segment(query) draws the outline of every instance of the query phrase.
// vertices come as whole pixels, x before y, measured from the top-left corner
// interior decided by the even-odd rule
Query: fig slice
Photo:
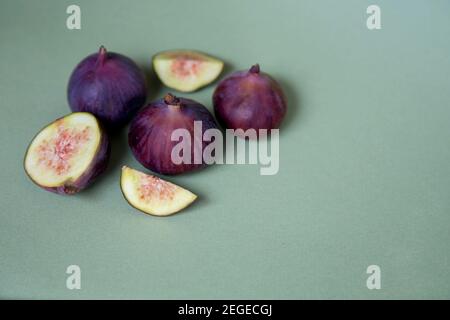
[[[32,181],[46,190],[60,194],[74,194],[89,186],[106,168],[110,152],[109,140],[95,116],[86,112],[75,112],[56,120],[45,127],[34,137],[25,154],[24,165],[25,171]]]
[[[160,79],[166,86],[182,92],[192,92],[213,82],[219,75],[223,69],[224,63],[220,60],[200,52],[187,50],[172,50],[163,52],[156,54],[153,58],[153,66],[155,71]]]
[[[120,184],[122,192],[125,198],[131,206],[145,213],[157,216],[167,216],[175,213],[190,205],[197,197],[195,194],[181,187],[169,182],[155,176],[146,174],[137,170],[132,169],[123,165]]]

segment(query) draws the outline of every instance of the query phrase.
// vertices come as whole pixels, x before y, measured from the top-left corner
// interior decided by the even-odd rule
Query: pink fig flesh
[[[55,121],[48,125],[36,135],[27,150],[24,162],[25,171],[34,183],[48,191],[60,194],[74,194],[89,186],[106,168],[110,152],[109,140],[97,119],[91,114],[84,112],[76,112]]]
[[[122,169],[121,182],[120,184],[123,195],[130,205],[145,213],[160,216],[166,216],[177,212],[190,205],[198,197],[188,190],[155,176],[143,173],[125,166]]]

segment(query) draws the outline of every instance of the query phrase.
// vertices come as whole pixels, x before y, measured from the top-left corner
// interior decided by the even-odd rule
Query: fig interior
[[[153,62],[155,70],[162,82],[169,87],[176,89],[183,92],[192,92],[210,83],[216,79],[222,71],[224,64],[222,61],[205,54],[196,51],[182,50],[175,50],[173,51],[168,51],[157,54],[153,59]]]
[[[122,192],[126,200],[134,207],[146,213],[159,216],[166,216],[177,212],[191,204],[197,197],[195,194],[179,186],[152,175],[145,174],[125,166],[122,168],[121,183]]]
[[[101,132],[97,120],[93,115],[83,112],[76,112],[55,121],[47,126],[38,133],[31,143],[27,151],[24,164],[26,171],[32,180],[44,187],[55,187],[63,184],[67,181],[73,181],[82,176],[91,163],[99,146],[101,138]]]

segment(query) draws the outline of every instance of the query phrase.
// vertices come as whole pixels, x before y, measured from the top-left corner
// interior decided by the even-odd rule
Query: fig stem
[[[250,73],[259,74],[260,72],[260,68],[259,64],[256,64],[252,66],[249,71]]]
[[[178,98],[172,94],[171,93],[167,93],[164,98],[164,102],[168,105],[173,106],[181,106],[181,102],[179,98]]]
[[[100,47],[97,62],[97,67],[99,67],[103,66],[105,61],[106,61],[107,56],[107,52],[106,48],[103,45],[101,46]]]

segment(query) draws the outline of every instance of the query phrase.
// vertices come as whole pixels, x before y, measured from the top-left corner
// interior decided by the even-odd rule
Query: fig
[[[173,175],[182,173],[204,167],[206,164],[203,160],[202,153],[204,149],[211,142],[202,140],[204,132],[209,129],[218,129],[215,121],[208,109],[199,103],[193,100],[183,98],[179,98],[169,93],[164,98],[151,103],[147,106],[140,110],[131,123],[128,136],[129,145],[135,157],[144,167],[160,174]],[[189,136],[185,138],[188,143],[186,154],[183,150],[183,157],[188,160],[181,163],[173,162],[172,152],[176,146],[183,142],[174,141],[172,135],[177,128],[183,130]]]
[[[98,53],[90,55],[81,61],[75,68],[70,77],[67,91],[69,104],[72,111],[79,111],[90,112],[100,119],[108,129],[116,129],[126,124],[140,107],[144,105],[146,98],[146,86],[144,74],[134,62],[129,58],[123,55],[112,52],[107,52],[105,48],[101,46]]]
[[[197,197],[195,194],[179,186],[152,175],[145,174],[139,171],[123,166],[120,183],[122,192],[125,198],[131,206],[145,213],[158,216],[167,216],[175,213],[190,205]]]
[[[279,128],[287,109],[287,101],[280,85],[269,75],[260,71],[260,67],[257,63],[247,71],[238,71],[228,76],[219,83],[213,95],[214,112],[218,121],[223,127],[236,130],[241,129],[245,131],[252,129],[256,130],[257,135],[260,129],[270,130]]]
[[[74,194],[88,187],[106,169],[110,153],[110,147],[109,140],[96,117],[86,112],[76,112],[56,120],[45,127],[34,137],[25,154],[24,167],[26,173],[34,183],[48,191],[60,194]]]
[[[172,50],[159,53],[153,57],[153,66],[156,73],[160,79],[166,86],[182,92],[191,92],[196,90],[209,84],[215,80],[223,70],[224,64],[221,60],[212,57],[206,54],[195,51],[183,50]]]

